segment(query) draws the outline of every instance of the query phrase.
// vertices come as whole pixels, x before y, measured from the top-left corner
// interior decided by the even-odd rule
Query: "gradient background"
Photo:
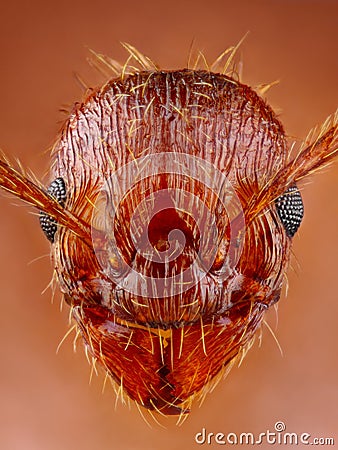
[[[310,433],[314,436],[333,436],[338,443],[338,362],[337,357],[338,323],[337,264],[338,242],[338,163],[312,178],[302,191],[307,215],[294,241],[294,256],[289,274],[289,294],[279,302],[278,328],[273,310],[267,319],[274,329],[285,354],[282,358],[270,333],[264,328],[262,347],[255,344],[239,369],[235,368],[207,399],[201,408],[196,407],[182,427],[175,427],[173,419],[166,420],[166,429],[146,425],[135,407],[115,406],[114,394],[109,387],[101,394],[103,377],[96,378],[88,385],[90,369],[80,346],[74,356],[72,349],[72,338],[66,340],[57,356],[55,350],[67,330],[67,306],[60,314],[58,294],[51,305],[51,290],[41,295],[52,274],[48,257],[49,246],[29,208],[6,196],[0,196],[0,300],[0,448],[33,450],[146,449],[166,450],[199,448],[194,441],[194,435],[204,427],[211,432],[263,432],[272,427],[277,420],[284,420],[289,432]],[[99,82],[99,76],[86,64],[87,46],[123,61],[127,58],[118,41],[127,41],[154,59],[164,68],[182,68],[186,63],[191,41],[195,37],[195,48],[203,50],[210,62],[229,45],[237,43],[246,32],[251,31],[239,53],[243,63],[243,81],[255,85],[280,79],[280,83],[267,94],[268,101],[278,111],[288,133],[291,137],[304,138],[311,127],[323,121],[337,107],[337,23],[338,1],[313,0],[257,1],[108,1],[45,2],[33,0],[29,2],[12,0],[0,6],[0,146],[7,154],[16,156],[42,179],[49,162],[46,150],[51,145],[63,118],[58,108],[81,99],[81,92],[71,73],[76,71],[92,84]]]

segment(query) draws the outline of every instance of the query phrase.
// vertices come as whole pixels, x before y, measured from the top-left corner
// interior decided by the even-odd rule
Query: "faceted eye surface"
[[[278,214],[281,221],[286,231],[287,235],[291,238],[295,235],[302,221],[304,213],[304,209],[301,195],[296,185],[295,185],[288,188],[283,195],[280,196],[275,202]]]
[[[57,230],[57,222],[54,218],[42,211],[41,210],[39,219],[42,230],[46,236],[48,240],[52,243],[54,243],[54,237]],[[63,178],[56,178],[49,186],[46,191],[59,202],[63,207],[66,199],[66,189],[65,184]]]

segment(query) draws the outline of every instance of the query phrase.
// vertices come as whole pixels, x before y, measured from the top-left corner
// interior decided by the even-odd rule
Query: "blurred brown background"
[[[289,431],[310,433],[314,436],[334,436],[338,443],[338,369],[337,350],[338,328],[337,260],[338,246],[338,164],[313,177],[303,192],[307,217],[294,241],[294,258],[289,274],[289,295],[279,303],[277,336],[284,353],[282,358],[270,333],[264,327],[262,348],[255,344],[240,368],[235,368],[207,399],[201,408],[196,407],[182,428],[175,427],[173,420],[166,420],[166,430],[154,425],[149,429],[134,407],[115,406],[114,394],[109,387],[101,395],[102,377],[88,384],[90,370],[80,346],[74,356],[70,337],[56,356],[56,348],[67,329],[67,306],[60,314],[58,295],[52,305],[50,290],[40,295],[50,280],[49,246],[29,208],[10,198],[0,196],[0,293],[1,303],[0,326],[0,448],[29,450],[108,449],[136,450],[151,449],[169,450],[197,448],[193,436],[204,427],[211,432],[262,432],[273,427],[276,420],[284,420]],[[33,0],[28,2],[14,0],[0,5],[0,147],[10,155],[15,155],[41,178],[48,167],[48,155],[45,151],[53,141],[63,117],[58,108],[80,99],[81,94],[72,74],[74,70],[93,83],[98,80],[97,74],[86,64],[87,46],[124,62],[126,55],[118,41],[127,41],[150,56],[164,68],[180,68],[185,66],[192,38],[211,62],[228,46],[237,43],[246,32],[251,31],[239,53],[243,63],[243,81],[252,85],[281,79],[280,83],[267,94],[268,101],[277,109],[289,135],[303,139],[311,127],[323,121],[337,106],[337,25],[338,3],[329,0],[237,1],[108,1],[45,2]],[[272,310],[268,317],[269,324],[275,329],[275,314]]]

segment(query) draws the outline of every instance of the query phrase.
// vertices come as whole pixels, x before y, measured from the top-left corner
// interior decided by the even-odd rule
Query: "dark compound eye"
[[[39,219],[41,227],[48,240],[52,243],[54,243],[54,237],[57,230],[57,221],[52,217],[41,210]],[[65,184],[63,178],[59,177],[52,182],[47,189],[47,192],[59,202],[61,206],[64,206],[66,198],[66,189]]]
[[[304,213],[304,209],[302,199],[300,192],[295,185],[288,188],[283,195],[278,198],[275,202],[278,214],[281,221],[286,231],[287,235],[291,238],[295,235],[302,221]]]

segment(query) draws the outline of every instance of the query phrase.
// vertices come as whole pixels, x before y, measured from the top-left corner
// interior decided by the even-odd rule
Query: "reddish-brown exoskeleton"
[[[199,393],[204,393],[250,346],[267,309],[279,300],[285,272],[288,264],[292,239],[302,219],[303,206],[296,182],[332,160],[338,153],[336,117],[325,123],[311,142],[291,160],[283,127],[269,106],[249,87],[226,75],[203,70],[160,71],[146,58],[129,46],[129,51],[141,65],[140,70],[121,68],[119,75],[88,95],[82,104],[75,106],[56,141],[52,154],[51,184],[47,191],[3,159],[0,163],[0,186],[41,210],[40,223],[51,244],[52,260],[59,284],[88,351],[131,398],[146,408],[158,410],[165,414],[179,414],[189,410],[192,399]],[[116,63],[99,57],[112,70],[116,70]]]

